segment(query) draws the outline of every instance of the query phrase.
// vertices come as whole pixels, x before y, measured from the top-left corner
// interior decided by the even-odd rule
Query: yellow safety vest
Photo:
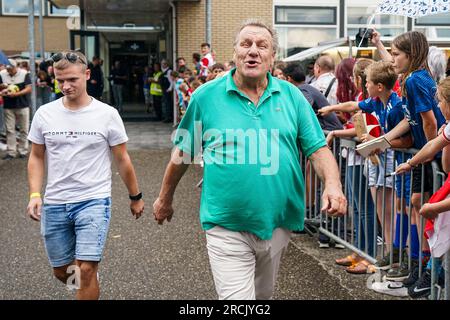
[[[156,83],[152,82],[150,86],[150,94],[153,95],[158,96],[162,96],[163,94],[161,85],[158,83]],[[163,72],[160,71],[153,74],[153,78],[157,81],[158,81]]]
[[[58,82],[55,78],[54,83],[54,90],[55,94],[61,93],[61,89],[60,91],[58,84]]]

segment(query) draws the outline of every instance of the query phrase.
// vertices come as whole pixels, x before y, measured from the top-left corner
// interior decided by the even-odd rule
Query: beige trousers
[[[28,151],[28,139],[27,139],[29,128],[30,108],[6,109],[5,107],[4,112],[7,137],[7,153],[12,156],[16,156],[17,152],[21,155],[27,155]],[[19,138],[17,145],[16,132],[16,124],[20,126]]]
[[[262,240],[253,234],[248,232],[236,232],[228,230],[219,226],[213,228],[206,231],[207,248],[216,289],[220,300],[264,300],[271,299],[273,294],[282,254],[289,242],[291,234],[288,230],[280,228],[275,229],[271,240]]]

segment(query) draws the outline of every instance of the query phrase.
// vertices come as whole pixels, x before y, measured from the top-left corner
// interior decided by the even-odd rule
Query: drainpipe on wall
[[[35,55],[35,40],[34,33],[35,35],[34,28],[35,30],[34,21],[34,0],[28,0],[29,15],[28,16],[28,38],[29,36],[28,46],[30,58],[30,64],[29,62],[30,70],[30,74],[32,90],[31,97],[31,116],[35,115],[37,105],[36,96],[36,78]]]
[[[41,59],[45,60],[45,53],[44,38],[43,19],[43,8],[42,1],[38,1],[39,7],[39,26],[40,44],[40,51]]]
[[[176,11],[176,7],[173,2],[174,1],[170,1],[170,5],[172,9],[172,62],[173,70],[175,70],[177,55],[177,26],[176,24],[177,20]],[[176,104],[176,97],[175,84],[173,87],[173,127],[177,126],[178,122],[179,110],[177,105]]]
[[[210,0],[206,0],[206,42],[210,44],[212,46],[211,42],[212,36],[212,25],[211,21],[212,13],[212,1]]]

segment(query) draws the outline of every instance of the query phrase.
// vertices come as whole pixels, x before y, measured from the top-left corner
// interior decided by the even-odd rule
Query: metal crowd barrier
[[[335,242],[343,245],[371,263],[375,263],[378,258],[383,258],[386,251],[390,253],[390,264],[394,262],[393,251],[395,216],[397,209],[395,201],[396,194],[395,187],[395,179],[401,179],[401,199],[405,195],[404,180],[404,175],[393,176],[392,190],[390,199],[386,193],[386,179],[383,179],[382,194],[382,211],[378,220],[377,207],[377,195],[373,203],[374,209],[372,221],[368,220],[368,207],[371,195],[368,184],[369,178],[366,159],[361,157],[361,165],[349,166],[349,161],[352,156],[353,164],[360,157],[354,152],[357,143],[355,139],[335,138],[331,149],[336,158],[341,174],[343,190],[348,202],[348,214],[340,218],[330,218],[326,213],[320,212],[323,186],[317,175],[314,173],[312,165],[305,157],[301,156],[301,164],[305,177],[305,202],[306,206],[305,223],[305,231],[312,235],[313,231],[317,231]],[[442,259],[442,263],[445,270],[445,286],[443,295],[437,283],[438,275],[435,269],[436,258],[432,260],[432,290],[429,298],[433,300],[442,299],[450,300],[450,250]],[[443,185],[446,175],[440,168],[437,162],[433,160],[432,164],[433,180],[433,193]],[[422,266],[423,233],[425,225],[425,219],[421,217],[417,223],[419,240],[419,277],[423,271]],[[414,149],[392,149],[394,153],[394,172],[396,167],[395,154],[401,153],[403,162],[407,161],[407,157],[418,152]],[[379,229],[385,225],[386,218],[390,218],[391,224],[389,232],[391,242],[390,247],[386,248],[384,231]],[[412,205],[408,203],[408,224],[409,236],[411,233],[411,227]],[[370,221],[373,226],[373,234],[371,238],[373,250],[369,251],[370,244],[368,236],[370,233],[368,227]],[[357,207],[355,208],[355,201],[350,201],[351,186],[353,191],[352,197],[357,189]],[[402,262],[403,256],[402,240],[400,241],[399,256],[399,266]],[[413,173],[411,172],[409,197],[411,203],[412,191]],[[400,219],[400,239],[403,239],[403,219]],[[421,190],[424,189],[424,168],[422,164],[422,173]],[[390,202],[391,208],[390,217],[387,216],[386,205]],[[408,254],[408,265],[411,270],[411,250]],[[403,213],[406,208],[403,200],[399,211]],[[421,204],[424,204],[424,193],[421,191]],[[359,209],[356,222],[354,215],[357,208]],[[406,245],[411,248],[411,236]],[[387,161],[384,161],[384,172],[386,172]],[[364,218],[361,218],[362,207],[364,210]],[[356,227],[359,231],[356,238],[355,231]],[[385,160],[388,151],[383,154]],[[361,229],[365,236],[363,241]],[[350,169],[352,173],[350,180],[349,175]]]

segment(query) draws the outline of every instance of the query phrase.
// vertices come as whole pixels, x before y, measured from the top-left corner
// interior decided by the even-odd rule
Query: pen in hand
[[[396,172],[392,172],[390,173],[385,175],[385,179],[386,178],[397,175],[397,173]]]

